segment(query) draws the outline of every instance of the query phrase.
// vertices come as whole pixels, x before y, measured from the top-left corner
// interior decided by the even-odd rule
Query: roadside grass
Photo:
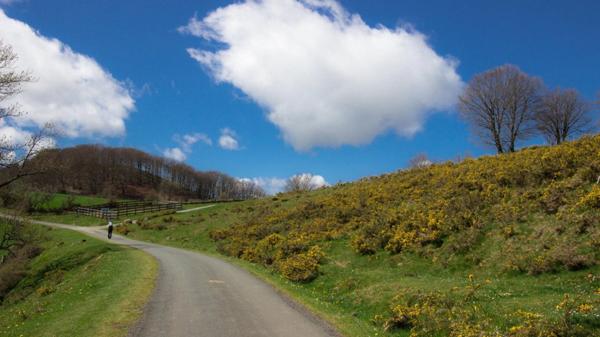
[[[96,196],[91,196],[75,195],[60,193],[56,193],[51,195],[50,199],[45,203],[46,208],[51,209],[55,209],[59,208],[63,205],[68,202],[71,197],[72,203],[76,205],[83,206],[92,206],[104,204],[108,202],[109,200],[105,198]]]
[[[501,272],[493,266],[469,267],[469,263],[455,262],[451,268],[446,268],[413,254],[390,255],[382,251],[370,256],[359,255],[348,249],[348,238],[320,242],[328,258],[320,267],[320,276],[312,282],[306,283],[291,282],[272,270],[259,265],[219,254],[216,244],[209,237],[210,230],[227,227],[241,220],[240,216],[260,202],[265,202],[260,200],[218,205],[213,207],[188,213],[145,216],[144,229],[137,224],[126,224],[128,237],[198,251],[218,256],[244,268],[268,282],[288,296],[295,299],[326,320],[333,323],[344,336],[409,336],[408,330],[383,331],[378,315],[389,310],[390,300],[400,292],[431,292],[454,293],[461,297],[470,283],[468,275],[473,275],[475,282],[482,285],[473,302],[491,321],[494,326],[506,329],[517,323],[515,312],[522,311],[540,313],[547,317],[557,317],[561,314],[554,309],[567,293],[573,298],[582,293],[593,293],[598,284],[588,282],[590,274],[600,279],[600,268],[596,267],[579,272],[566,272],[533,276]],[[495,237],[488,237],[489,243],[481,246],[488,250],[498,250],[493,244]],[[484,250],[479,254],[488,254]]]
[[[157,262],[150,256],[138,250],[114,245],[72,231],[55,229],[45,229],[47,240],[42,244],[44,251],[31,262],[27,275],[7,297],[0,307],[0,336],[126,336],[129,328],[141,315],[143,307],[153,290],[158,267]]]
[[[78,215],[74,213],[64,213],[60,214],[35,214],[28,216],[32,219],[51,222],[72,225],[83,226],[96,226],[107,225],[107,220],[103,219],[87,216]]]

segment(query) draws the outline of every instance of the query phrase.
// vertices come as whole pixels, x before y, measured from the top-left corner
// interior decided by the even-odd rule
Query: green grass
[[[107,224],[107,220],[89,216],[78,215],[74,213],[65,213],[61,214],[38,214],[30,216],[31,219],[71,225],[84,226],[99,226]]]
[[[94,206],[104,204],[110,200],[102,197],[93,196],[73,195],[57,193],[52,195],[50,200],[47,202],[46,206],[51,209],[59,208],[62,205],[71,197],[73,198],[73,204],[80,206]]]
[[[143,306],[153,290],[157,271],[157,263],[152,257],[138,250],[109,244],[71,231],[53,229],[47,231],[48,240],[44,242],[44,252],[31,262],[28,274],[9,295],[0,308],[0,336],[126,336],[128,329],[141,315]]]
[[[44,211],[49,211],[60,210],[70,203],[71,205],[80,206],[94,206],[103,204],[108,202],[109,200],[103,197],[75,195],[56,193],[50,195],[38,192],[30,194],[30,198],[36,202],[36,209]]]
[[[203,252],[220,257],[243,267],[272,284],[284,293],[297,300],[322,317],[331,322],[346,336],[408,336],[408,331],[385,332],[379,325],[371,322],[376,315],[388,310],[392,298],[401,291],[433,291],[450,292],[458,288],[458,293],[468,285],[468,274],[474,274],[476,282],[492,281],[489,285],[485,285],[479,293],[475,302],[492,320],[496,326],[510,327],[513,322],[513,314],[518,310],[534,311],[549,316],[558,315],[554,308],[566,294],[574,295],[583,292],[593,292],[595,285],[587,281],[588,274],[600,275],[600,267],[583,271],[541,275],[536,277],[520,274],[499,273],[496,268],[460,267],[460,262],[454,268],[444,268],[418,256],[403,254],[392,256],[384,252],[369,256],[358,255],[349,249],[347,239],[336,240],[322,243],[327,259],[321,267],[321,275],[311,283],[301,284],[288,281],[270,269],[241,260],[223,256],[218,253],[215,243],[208,236],[212,229],[225,227],[240,220],[240,216],[257,201],[217,205],[211,208],[189,213],[157,216],[147,220],[150,225],[163,224],[162,229],[143,229],[136,225],[129,225],[129,237]]]
[[[600,280],[600,268],[596,267],[585,271],[545,274],[538,276],[504,273],[493,267],[471,267],[469,263],[454,263],[451,268],[444,268],[430,261],[411,254],[390,255],[382,251],[372,256],[362,256],[351,251],[347,238],[321,242],[327,257],[320,269],[321,275],[311,283],[299,284],[286,280],[273,270],[241,260],[220,255],[215,244],[209,237],[210,230],[226,227],[241,221],[244,214],[263,201],[248,201],[226,204],[218,204],[213,207],[192,212],[179,214],[158,213],[154,214],[140,214],[133,218],[143,222],[144,226],[128,224],[128,237],[202,252],[215,255],[241,266],[270,283],[284,293],[300,302],[318,315],[330,322],[346,336],[408,336],[408,330],[399,330],[392,332],[383,331],[381,325],[372,322],[375,316],[388,311],[391,299],[400,292],[437,291],[449,293],[458,289],[458,294],[468,285],[468,274],[473,274],[477,283],[489,280],[490,284],[483,286],[474,303],[491,319],[494,325],[505,328],[512,326],[515,312],[522,310],[541,313],[549,317],[559,315],[554,308],[567,293],[573,296],[583,292],[592,293],[597,285],[587,281],[589,274],[595,274]],[[297,196],[284,201],[280,207],[292,207],[306,196]],[[502,249],[494,245],[494,238],[490,237],[483,248],[492,251]]]

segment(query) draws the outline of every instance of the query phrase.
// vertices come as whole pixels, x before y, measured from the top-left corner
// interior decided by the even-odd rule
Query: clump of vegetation
[[[37,227],[33,227],[27,223],[15,218],[0,218],[0,302],[4,300],[5,296],[24,278],[27,276],[27,266],[32,259],[41,253],[40,243],[44,237]]]

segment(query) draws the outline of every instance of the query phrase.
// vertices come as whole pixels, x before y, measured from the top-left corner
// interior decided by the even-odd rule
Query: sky
[[[548,87],[576,88],[589,100],[600,90],[600,2],[594,0],[566,1],[531,0],[483,1],[420,1],[306,0],[223,1],[143,0],[112,1],[70,0],[0,0],[0,39],[19,54],[18,65],[31,71],[35,78],[15,100],[27,114],[20,119],[0,122],[0,134],[21,137],[50,122],[62,134],[50,144],[62,147],[85,143],[132,147],[187,163],[200,170],[217,170],[239,178],[252,179],[271,192],[276,192],[288,176],[311,173],[320,184],[349,181],[402,169],[420,152],[436,162],[493,153],[493,149],[482,147],[456,112],[456,97],[473,75],[509,62],[530,74],[541,77]],[[542,143],[539,138],[528,143]]]

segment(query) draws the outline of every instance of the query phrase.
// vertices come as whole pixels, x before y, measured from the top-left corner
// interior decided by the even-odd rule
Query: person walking
[[[108,227],[108,239],[111,239],[112,238],[113,226],[112,222],[113,221],[109,220]]]

